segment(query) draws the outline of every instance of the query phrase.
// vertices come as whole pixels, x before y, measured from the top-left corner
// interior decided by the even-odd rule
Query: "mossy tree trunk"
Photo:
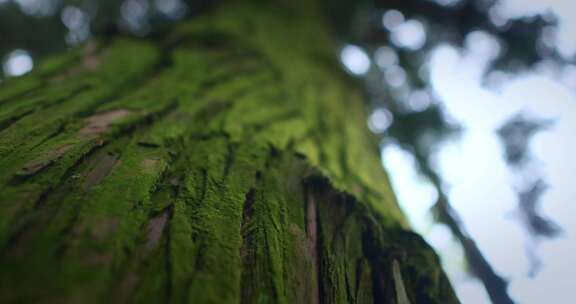
[[[434,253],[417,234],[411,233],[397,205],[379,161],[376,144],[365,129],[362,99],[353,84],[338,69],[333,46],[316,8],[305,1],[250,4],[246,1],[226,4],[208,16],[177,26],[163,42],[150,42],[117,37],[54,60],[27,77],[6,82],[0,90],[0,303],[84,303],[133,302],[168,303],[453,303],[457,301]]]

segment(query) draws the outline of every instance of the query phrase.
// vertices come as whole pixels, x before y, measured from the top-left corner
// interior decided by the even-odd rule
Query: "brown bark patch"
[[[96,164],[86,175],[83,186],[83,191],[89,191],[95,186],[101,182],[113,169],[117,164],[119,160],[119,156],[115,154],[109,153],[104,153],[99,159]]]
[[[79,136],[96,136],[106,132],[114,122],[127,116],[133,112],[125,109],[118,109],[112,111],[96,114],[86,119],[86,125],[79,132]]]
[[[116,232],[117,229],[119,225],[119,220],[115,218],[106,218],[108,219],[103,219],[96,222],[94,226],[91,230],[91,236],[94,238],[99,240],[104,239],[108,236],[111,235]]]
[[[252,249],[251,245],[251,241],[250,229],[254,212],[255,193],[255,189],[251,188],[246,194],[243,209],[242,221],[241,226],[241,231],[243,238],[243,242],[240,254],[243,259],[248,257]]]
[[[98,56],[97,51],[97,47],[96,43],[92,42],[88,42],[85,47],[83,57],[83,66],[88,70],[92,71],[96,70],[100,67],[102,63],[102,59]]]
[[[66,144],[58,147],[46,153],[42,156],[29,162],[22,167],[15,175],[22,176],[27,176],[34,175],[62,157],[62,156],[74,146],[70,144]]]
[[[101,56],[99,56],[96,43],[92,42],[88,42],[85,47],[81,59],[81,64],[77,64],[72,67],[68,68],[63,72],[51,79],[50,82],[56,83],[64,81],[73,77],[79,76],[83,73],[96,71],[102,64],[102,60]]]
[[[171,208],[168,208],[158,215],[151,218],[148,224],[147,235],[147,241],[146,246],[147,250],[151,250],[155,248],[159,241],[167,225],[171,210]]]
[[[116,232],[119,226],[120,222],[118,218],[110,217],[112,218],[101,218],[89,220],[77,226],[74,230],[74,235],[80,236],[86,234],[93,240],[104,240],[109,236]]]
[[[138,275],[130,271],[123,279],[118,286],[118,290],[115,294],[116,296],[112,299],[112,303],[128,303],[131,295],[137,286],[139,279]]]
[[[143,160],[141,165],[145,172],[148,173],[153,173],[159,164],[161,160],[159,159],[146,159],[144,160]]]
[[[306,229],[308,240],[308,246],[309,254],[311,255],[312,261],[317,273],[317,282],[319,285],[321,281],[320,272],[320,265],[318,255],[318,230],[317,203],[316,199],[313,194],[309,193],[306,199]],[[319,286],[315,284],[312,288],[312,294],[311,303],[321,303],[321,292]]]
[[[404,284],[401,272],[401,270],[399,262],[395,259],[394,259],[392,263],[392,271],[394,282],[396,295],[396,299],[398,304],[410,304],[409,298],[408,297],[406,293],[406,288]]]
[[[294,237],[296,245],[296,252],[297,258],[295,266],[297,275],[295,279],[297,286],[295,298],[297,303],[318,303],[319,301],[317,275],[310,275],[311,271],[315,272],[317,268],[315,257],[313,252],[311,251],[309,238],[306,232],[295,223],[290,223],[288,227],[288,232]]]
[[[84,256],[84,260],[88,263],[94,265],[109,265],[112,261],[114,258],[113,254],[109,252],[90,252],[85,255]]]
[[[309,242],[309,249],[312,254],[313,258],[316,262],[317,258],[317,213],[316,215],[317,210],[317,206],[316,201],[313,195],[309,195],[307,200],[306,221],[307,234]]]

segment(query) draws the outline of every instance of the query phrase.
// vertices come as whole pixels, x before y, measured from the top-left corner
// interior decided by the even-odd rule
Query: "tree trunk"
[[[306,1],[278,1],[253,4],[247,1],[231,3],[205,17],[178,26],[161,43],[116,37],[52,61],[29,76],[5,82],[0,92],[0,302],[5,303],[166,303],[454,303],[458,302],[431,248],[407,227],[380,164],[374,139],[367,133],[361,96],[351,80],[339,71],[332,42],[317,9]]]

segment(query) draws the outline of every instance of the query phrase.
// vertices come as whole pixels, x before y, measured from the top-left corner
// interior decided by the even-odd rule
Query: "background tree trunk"
[[[104,302],[279,303],[453,303],[457,301],[433,251],[407,227],[379,162],[377,146],[365,128],[362,99],[352,81],[339,71],[333,46],[317,8],[305,1],[278,1],[273,5],[264,1],[255,5],[245,2],[228,4],[212,14],[175,28],[170,36],[157,43],[121,38],[100,42],[50,62],[31,75],[4,83],[0,92],[0,302],[7,303],[100,303]]]

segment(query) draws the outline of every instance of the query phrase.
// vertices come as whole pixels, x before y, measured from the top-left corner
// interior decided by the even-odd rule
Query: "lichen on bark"
[[[365,128],[361,94],[337,67],[333,43],[316,6],[306,1],[249,2],[231,1],[209,15],[177,26],[169,37],[156,43],[120,37],[99,46],[87,67],[81,51],[26,77],[7,81],[2,88],[12,88],[0,95],[0,300],[5,303],[54,302],[327,303],[395,303],[399,297],[414,303],[453,303],[457,301],[433,251],[408,228],[378,159],[377,146]],[[405,295],[396,295],[395,278],[401,277]],[[393,263],[398,263],[402,275],[393,274]]]

